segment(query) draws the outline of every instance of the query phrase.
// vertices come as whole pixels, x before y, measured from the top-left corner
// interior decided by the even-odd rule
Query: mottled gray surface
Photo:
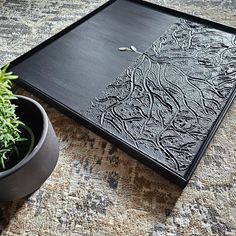
[[[236,138],[236,102],[232,105],[190,182],[183,191],[160,176],[99,137],[46,104],[42,102],[54,126],[60,141],[60,156],[58,165],[55,171],[48,181],[37,191],[27,199],[12,203],[0,205],[0,231],[2,235],[166,235],[236,235],[236,152],[235,148]],[[15,1],[0,0],[1,13],[0,20],[0,65],[5,64],[28,50],[98,6],[105,1],[45,0],[39,1],[33,0]],[[156,1],[156,3],[199,15],[236,27],[235,0],[227,1],[212,0],[186,1],[182,0]],[[32,95],[22,91],[25,94]]]

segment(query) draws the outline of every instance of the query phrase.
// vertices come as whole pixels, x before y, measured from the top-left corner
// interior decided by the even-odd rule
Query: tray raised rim
[[[116,145],[127,153],[131,155],[136,159],[142,162],[166,177],[181,187],[185,187],[193,174],[209,144],[220,125],[231,104],[236,96],[236,89],[235,87],[230,96],[213,125],[211,131],[207,134],[206,138],[198,152],[195,156],[184,177],[179,175],[166,166],[137,149],[126,143],[116,136],[115,136],[107,130],[102,127],[98,126],[86,117],[58,101],[49,95],[40,90],[23,79],[19,79],[17,83],[26,88],[31,92],[35,93],[36,95],[55,107],[59,110],[77,121],[89,129]],[[236,29],[232,27],[206,19],[195,16],[162,6],[152,3],[140,0],[110,0],[96,9],[70,25],[64,29],[17,58],[10,63],[10,69],[44,48],[92,17],[115,2],[120,1],[126,1],[135,3],[158,11],[167,14],[186,19],[199,23],[204,24],[228,33],[236,34]]]

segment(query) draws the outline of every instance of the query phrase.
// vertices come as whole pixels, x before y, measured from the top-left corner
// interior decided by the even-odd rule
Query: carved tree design
[[[141,54],[135,63],[129,67],[96,98],[91,102],[91,106],[86,112],[86,116],[115,135],[129,143],[136,148],[183,176],[186,172],[226,102],[235,87],[236,81],[236,40],[234,35],[185,20],[180,20],[169,28],[146,52]]]

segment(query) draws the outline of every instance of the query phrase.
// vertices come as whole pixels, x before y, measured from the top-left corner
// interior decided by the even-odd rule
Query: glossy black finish
[[[103,136],[148,165],[181,186],[186,185],[224,114],[233,99],[235,92],[232,93],[221,113],[208,135],[188,170],[188,174],[183,177],[160,163],[155,161],[148,155],[133,147],[127,141],[110,132],[88,117],[84,116],[84,112],[89,106],[92,99],[97,96],[104,90],[107,85],[112,83],[124,70],[138,58],[138,54],[119,52],[118,47],[135,45],[139,51],[145,51],[156,40],[174,23],[178,21],[180,17],[203,23],[222,30],[236,34],[235,30],[231,28],[182,13],[152,4],[136,0],[118,0],[116,1],[111,1],[39,46],[23,56],[15,60],[12,64],[12,70],[21,77],[21,83],[26,86],[51,103],[55,105],[62,111],[78,120],[99,134]]]
[[[44,110],[40,104],[33,100],[29,98],[22,96],[18,96],[18,100],[13,101],[17,105],[16,112],[22,122],[24,122],[31,129],[35,136],[35,146],[31,153],[10,169],[0,172],[0,201],[13,201],[21,198],[26,196],[30,194],[39,188],[46,180],[50,175],[55,167],[58,159],[59,153],[59,147],[56,135],[50,122]]]

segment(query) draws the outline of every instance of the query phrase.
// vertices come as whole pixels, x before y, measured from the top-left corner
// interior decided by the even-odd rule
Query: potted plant
[[[12,80],[18,79],[12,72],[7,72],[7,65],[0,72],[0,201],[12,201],[27,196],[39,188],[51,174],[57,163],[59,152],[58,142],[54,131],[45,111],[39,103],[30,98],[22,96],[15,96],[11,91]]]

